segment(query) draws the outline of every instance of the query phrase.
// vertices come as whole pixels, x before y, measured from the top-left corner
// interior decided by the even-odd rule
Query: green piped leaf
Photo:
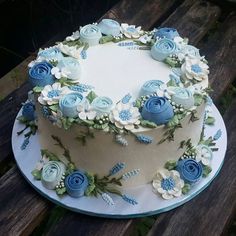
[[[56,193],[59,195],[64,195],[62,194],[66,193],[66,188],[64,187],[62,188],[58,188],[56,189]]]
[[[28,123],[28,120],[23,116],[19,116],[17,119],[19,122],[24,124]]]
[[[97,96],[94,91],[90,91],[86,98],[88,99],[91,104],[92,102]]]
[[[199,94],[194,94],[194,105],[196,106],[200,106],[202,104],[203,100],[203,96]]]
[[[43,87],[41,87],[37,86],[33,88],[33,92],[37,93],[41,93],[41,92],[43,89]]]
[[[34,178],[37,180],[41,180],[41,170],[35,169],[30,173],[34,176]]]
[[[168,124],[167,122],[167,127],[173,127],[179,124],[179,120],[178,115],[174,115],[171,120],[169,120]]]
[[[210,166],[206,165],[207,166],[203,166],[203,177],[206,177],[211,173],[212,169]]]
[[[57,104],[49,106],[50,110],[51,110],[55,112],[57,112],[58,108],[59,110],[59,106],[60,105]]]
[[[157,126],[158,125],[153,122],[146,120],[141,120],[140,123],[141,126],[149,128],[156,128]]]
[[[59,161],[59,157],[58,159],[57,155],[55,155],[55,154],[51,152],[46,149],[41,149],[41,155],[44,156],[44,155],[48,158],[49,158],[50,161]]]
[[[210,125],[210,126],[214,125],[215,121],[215,118],[210,116],[205,120],[205,124]]]
[[[173,160],[169,160],[171,161],[166,162],[164,167],[170,171],[171,170],[175,169],[177,165],[177,162]]]
[[[112,42],[114,38],[112,35],[109,35],[101,37],[101,39],[99,41],[100,44],[104,44],[110,42]]]
[[[186,184],[186,182],[183,188],[182,187],[182,192],[184,195],[188,193],[189,192],[191,188],[190,184]]]

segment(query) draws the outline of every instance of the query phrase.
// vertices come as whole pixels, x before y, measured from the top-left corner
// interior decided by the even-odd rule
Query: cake
[[[116,21],[109,19],[103,19],[100,23],[85,25],[61,42],[52,47],[39,50],[37,58],[29,64],[29,79],[34,95],[30,92],[29,100],[23,105],[22,114],[18,119],[32,129],[22,146],[22,151],[26,151],[30,135],[38,132],[41,148],[42,159],[36,164],[36,168],[32,172],[35,179],[40,180],[45,188],[56,191],[58,195],[68,194],[72,197],[78,197],[101,196],[109,205],[114,203],[112,198],[114,194],[121,196],[127,202],[136,204],[132,198],[124,194],[126,189],[148,184],[152,185],[154,194],[165,199],[170,199],[187,193],[191,187],[209,174],[211,170],[210,165],[213,153],[209,145],[215,141],[220,132],[213,138],[205,140],[204,133],[204,124],[214,122],[214,118],[206,110],[206,104],[212,103],[209,96],[208,79],[209,69],[206,61],[197,48],[188,44],[188,39],[181,37],[176,29],[170,28],[160,28],[149,31],[145,31],[138,27],[124,23],[120,24]]]

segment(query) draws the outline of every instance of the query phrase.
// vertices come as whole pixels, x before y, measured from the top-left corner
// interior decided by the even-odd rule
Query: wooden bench
[[[235,12],[229,13],[226,18],[220,7],[208,1],[187,0],[183,1],[177,0],[122,0],[104,15],[103,18],[113,18],[121,22],[126,22],[130,24],[142,25],[146,30],[156,26],[167,26],[177,28],[181,35],[189,37],[191,43],[198,46],[209,61],[211,71],[210,78],[210,83],[214,91],[212,96],[216,104],[236,77],[236,62],[234,58],[236,54],[236,19]],[[33,189],[27,183],[14,165],[0,177],[0,202],[1,206],[0,215],[0,235],[28,235],[36,230],[48,235],[129,235],[140,219],[120,220],[106,219],[77,214],[57,207],[41,196]],[[223,167],[219,175],[209,187],[191,201],[171,211],[155,216],[156,221],[147,235],[220,235],[226,232],[231,221],[235,214],[236,206],[236,148],[234,144],[236,129],[236,99],[225,113],[224,118],[228,132],[228,149]],[[0,103],[0,166],[9,165],[9,161],[14,163],[11,147],[11,131],[15,117],[23,101],[25,101],[29,87],[27,81],[27,64],[33,57],[29,57],[0,80],[0,91],[3,91],[5,97]],[[220,20],[219,28],[209,36],[208,32],[215,28],[217,20]],[[52,220],[55,212],[57,212],[55,222],[47,222]],[[16,83],[11,82],[15,77],[19,77]]]

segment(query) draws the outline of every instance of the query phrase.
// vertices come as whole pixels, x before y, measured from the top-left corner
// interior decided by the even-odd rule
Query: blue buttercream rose
[[[98,26],[90,24],[81,28],[80,33],[80,40],[85,43],[87,43],[90,45],[88,46],[98,45],[99,43],[99,41],[102,36],[101,32]]]
[[[108,35],[116,36],[119,35],[120,31],[120,25],[117,21],[110,19],[103,19],[98,25],[98,26],[103,34]]]
[[[39,51],[38,56],[39,57],[48,61],[53,60],[59,61],[59,60],[63,59],[63,55],[59,49],[55,47],[49,47],[51,48],[47,48],[43,50]]]
[[[177,49],[176,43],[170,39],[164,38],[159,40],[152,46],[151,51],[151,55],[154,59],[158,61],[162,61],[166,59],[169,55],[175,53]]]
[[[194,106],[194,98],[192,92],[187,88],[175,87],[177,88],[173,88],[173,91],[174,93],[172,97],[172,101],[173,101],[178,104],[182,105],[184,108],[188,109]]]
[[[141,113],[143,119],[151,121],[159,125],[167,123],[174,115],[173,109],[170,103],[167,99],[163,97],[153,96],[154,97],[150,97],[145,103]]]
[[[91,106],[98,116],[105,115],[105,114],[109,114],[113,105],[113,103],[111,99],[107,97],[97,97],[92,101]]]
[[[193,159],[186,159],[184,160],[178,161],[177,167],[177,171],[179,172],[182,179],[186,182],[190,184],[193,184],[197,182],[201,179],[203,171],[202,166],[202,165]]]
[[[68,194],[72,197],[78,198],[83,196],[85,191],[87,188],[89,183],[88,180],[87,176],[81,171],[76,171],[66,177],[65,182],[65,186]]]
[[[139,96],[143,96],[152,94],[158,90],[163,83],[162,81],[158,80],[148,80],[150,81],[146,81],[141,88],[139,95]]]
[[[35,119],[35,107],[33,103],[32,102],[28,102],[24,104],[22,110],[22,116],[26,118],[26,119],[30,121]]]
[[[34,66],[30,68],[29,73],[29,81],[33,87],[37,86],[41,87],[45,87],[47,85],[52,85],[54,82],[54,78],[52,74],[51,73],[52,66],[50,63],[46,62],[41,62],[34,65]]]
[[[67,94],[62,97],[59,101],[59,105],[60,109],[62,112],[63,116],[67,117],[71,117],[73,118],[78,116],[77,108],[80,103],[82,102],[83,98],[82,94],[75,92],[73,93]]]
[[[154,37],[157,38],[157,37],[160,38],[165,38],[172,39],[172,41],[175,37],[179,36],[179,34],[177,30],[173,28],[163,27],[165,28],[161,28],[157,29],[158,30],[154,33]]]

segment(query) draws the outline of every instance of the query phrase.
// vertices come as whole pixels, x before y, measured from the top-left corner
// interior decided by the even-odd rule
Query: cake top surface
[[[104,19],[98,24],[90,24],[85,26],[54,46],[39,51],[37,58],[29,64],[29,80],[34,88],[34,92],[38,93],[38,101],[46,113],[46,117],[52,122],[60,127],[67,129],[74,123],[108,131],[113,127],[118,132],[128,131],[136,129],[142,130],[144,123],[153,128],[177,120],[176,115],[184,117],[188,112],[192,112],[207,98],[208,76],[209,72],[207,62],[200,54],[197,48],[188,44],[188,40],[179,36],[177,30],[170,28],[162,28],[149,31],[144,31],[140,28],[133,25],[121,24],[111,19]]]

